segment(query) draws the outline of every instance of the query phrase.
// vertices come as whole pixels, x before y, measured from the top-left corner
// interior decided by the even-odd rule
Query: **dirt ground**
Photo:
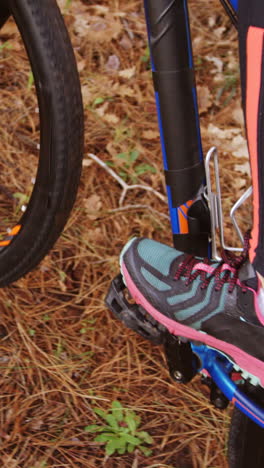
[[[166,202],[162,164],[142,2],[138,0],[60,0],[60,6],[72,40],[81,80],[85,115],[85,148],[82,178],[76,204],[66,229],[53,249],[36,270],[9,287],[0,291],[1,314],[0,335],[0,459],[2,468],[98,468],[225,468],[231,408],[222,412],[212,407],[209,402],[209,392],[198,376],[187,386],[176,385],[169,377],[162,348],[150,344],[115,320],[103,303],[111,280],[118,272],[118,253],[129,237],[136,235],[151,237],[171,245],[171,234]],[[216,1],[209,2],[213,9],[205,8],[204,0],[189,1],[199,98],[204,152],[214,145],[219,147],[227,242],[233,242],[231,224],[226,215],[234,202],[250,184],[250,179],[240,102],[236,31]],[[11,197],[16,185],[16,197],[21,204],[25,202],[37,151],[38,131],[35,112],[36,103],[29,65],[14,24],[10,21],[0,33],[0,112],[2,119],[0,146],[0,187],[4,186]],[[153,452],[146,456],[139,450],[123,454],[106,455],[104,443],[95,441],[95,435],[84,429],[91,424],[101,424],[101,418],[93,412],[95,407],[107,410],[116,399],[141,417],[140,429],[150,434],[153,440],[149,447]],[[251,224],[250,203],[241,213],[239,218],[243,229]],[[124,183],[140,187],[124,191]],[[21,174],[14,174],[14,165],[19,164]],[[27,115],[27,125],[21,118]],[[96,158],[105,163],[103,168]]]

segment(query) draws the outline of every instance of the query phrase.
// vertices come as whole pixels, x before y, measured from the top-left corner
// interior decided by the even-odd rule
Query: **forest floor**
[[[118,272],[118,256],[122,247],[131,236],[147,236],[171,245],[171,230],[168,216],[160,146],[142,1],[137,0],[60,0],[60,4],[73,44],[81,80],[85,115],[85,148],[82,177],[76,203],[66,229],[50,253],[34,271],[11,286],[0,290],[1,314],[0,337],[0,459],[2,468],[98,468],[227,468],[227,445],[231,408],[222,412],[214,408],[209,401],[209,390],[201,384],[199,376],[187,385],[177,385],[170,379],[162,347],[154,346],[119,323],[105,307],[104,299],[111,280]],[[250,184],[249,168],[240,99],[236,31],[216,1],[211,1],[212,9],[204,8],[204,0],[189,1],[199,100],[204,153],[214,144],[219,148],[224,211],[226,222],[226,240],[232,243],[233,235],[227,214],[234,202]],[[29,113],[36,105],[29,66],[15,25],[10,20],[0,33],[0,111],[3,122],[0,145],[1,163],[0,186],[6,185],[12,195],[15,178],[17,196],[22,202],[26,176],[30,182],[34,146],[39,131]],[[119,401],[134,422],[141,418],[139,428],[151,436],[151,443],[143,445],[152,451],[143,453],[139,447],[130,453],[106,455],[104,441],[95,441],[96,433],[90,433],[86,426],[104,424],[94,409],[109,410],[114,401]],[[246,229],[251,224],[251,212],[249,204],[240,214],[241,228]],[[109,166],[125,184],[142,186],[125,192],[118,178],[109,173]],[[14,160],[22,175],[14,174]],[[103,168],[94,157],[105,163]]]

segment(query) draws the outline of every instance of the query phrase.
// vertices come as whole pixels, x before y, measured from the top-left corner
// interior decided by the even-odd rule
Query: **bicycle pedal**
[[[163,344],[166,339],[167,329],[160,324],[148,314],[146,312],[140,305],[129,303],[125,296],[126,287],[123,281],[121,273],[112,282],[106,297],[105,302],[107,306],[112,312],[117,319],[121,320],[126,326],[139,334],[146,339],[157,345]]]

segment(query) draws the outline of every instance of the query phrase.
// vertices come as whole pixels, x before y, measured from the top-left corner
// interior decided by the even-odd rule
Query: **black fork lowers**
[[[165,176],[169,201],[173,233],[174,244],[177,249],[202,256],[208,256],[208,237],[210,230],[210,218],[205,204],[199,195],[203,187],[205,178],[198,111],[188,13],[186,0],[144,0],[145,10],[151,56],[153,76],[163,153]],[[178,220],[178,209],[188,202],[197,200],[198,196],[198,210],[192,206],[189,227],[189,232],[182,232]]]

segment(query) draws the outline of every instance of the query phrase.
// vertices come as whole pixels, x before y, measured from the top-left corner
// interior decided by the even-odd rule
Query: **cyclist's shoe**
[[[141,238],[135,238],[129,241],[121,253],[121,271],[126,285],[133,299],[160,323],[166,327],[172,334],[205,344],[225,354],[243,371],[242,375],[250,378],[252,383],[264,385],[264,291],[253,267],[249,262],[247,253],[249,242],[249,234],[245,239],[245,246],[243,254],[238,257],[225,251],[221,262],[210,261],[186,255],[170,247],[149,239]]]

